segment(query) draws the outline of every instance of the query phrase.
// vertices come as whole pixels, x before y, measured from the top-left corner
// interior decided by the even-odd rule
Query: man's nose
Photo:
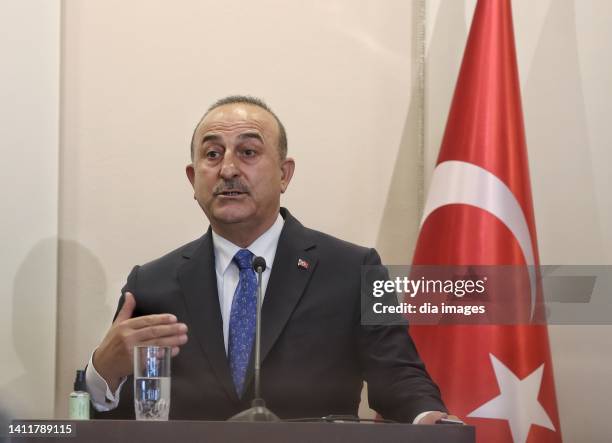
[[[228,150],[225,154],[222,162],[220,172],[220,176],[225,179],[229,179],[238,176],[240,173],[240,171],[236,164],[234,155],[232,151]]]

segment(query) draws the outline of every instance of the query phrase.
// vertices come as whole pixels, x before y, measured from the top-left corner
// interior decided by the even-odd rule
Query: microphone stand
[[[266,267],[265,259],[262,257],[255,257],[253,261],[253,267],[257,273],[258,277],[257,294],[256,321],[255,348],[254,371],[254,397],[250,408],[239,413],[228,419],[228,421],[251,422],[280,422],[280,418],[276,415],[265,406],[265,402],[261,396],[260,387],[261,341],[261,318],[262,296],[262,274]]]

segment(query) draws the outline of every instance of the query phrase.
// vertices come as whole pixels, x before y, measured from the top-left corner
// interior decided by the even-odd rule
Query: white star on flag
[[[544,363],[530,374],[521,380],[506,366],[491,353],[490,357],[501,394],[497,396],[468,414],[468,417],[498,419],[508,420],[514,443],[526,443],[531,424],[540,425],[555,432],[555,428],[548,414],[537,399],[540,389],[543,373]]]

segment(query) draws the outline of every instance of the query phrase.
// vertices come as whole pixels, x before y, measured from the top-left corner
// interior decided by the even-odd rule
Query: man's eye
[[[243,153],[246,157],[250,157],[255,155],[256,153],[256,151],[252,149],[245,149],[243,152]]]
[[[219,158],[221,154],[217,151],[210,151],[206,152],[206,157],[209,159],[215,159]]]

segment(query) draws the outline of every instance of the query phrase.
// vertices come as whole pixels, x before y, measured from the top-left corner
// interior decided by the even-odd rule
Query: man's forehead
[[[200,123],[200,133],[204,132],[227,129],[253,128],[263,132],[276,132],[276,122],[273,116],[267,111],[257,106],[245,103],[238,103],[234,104],[229,104],[220,106],[210,111]]]

